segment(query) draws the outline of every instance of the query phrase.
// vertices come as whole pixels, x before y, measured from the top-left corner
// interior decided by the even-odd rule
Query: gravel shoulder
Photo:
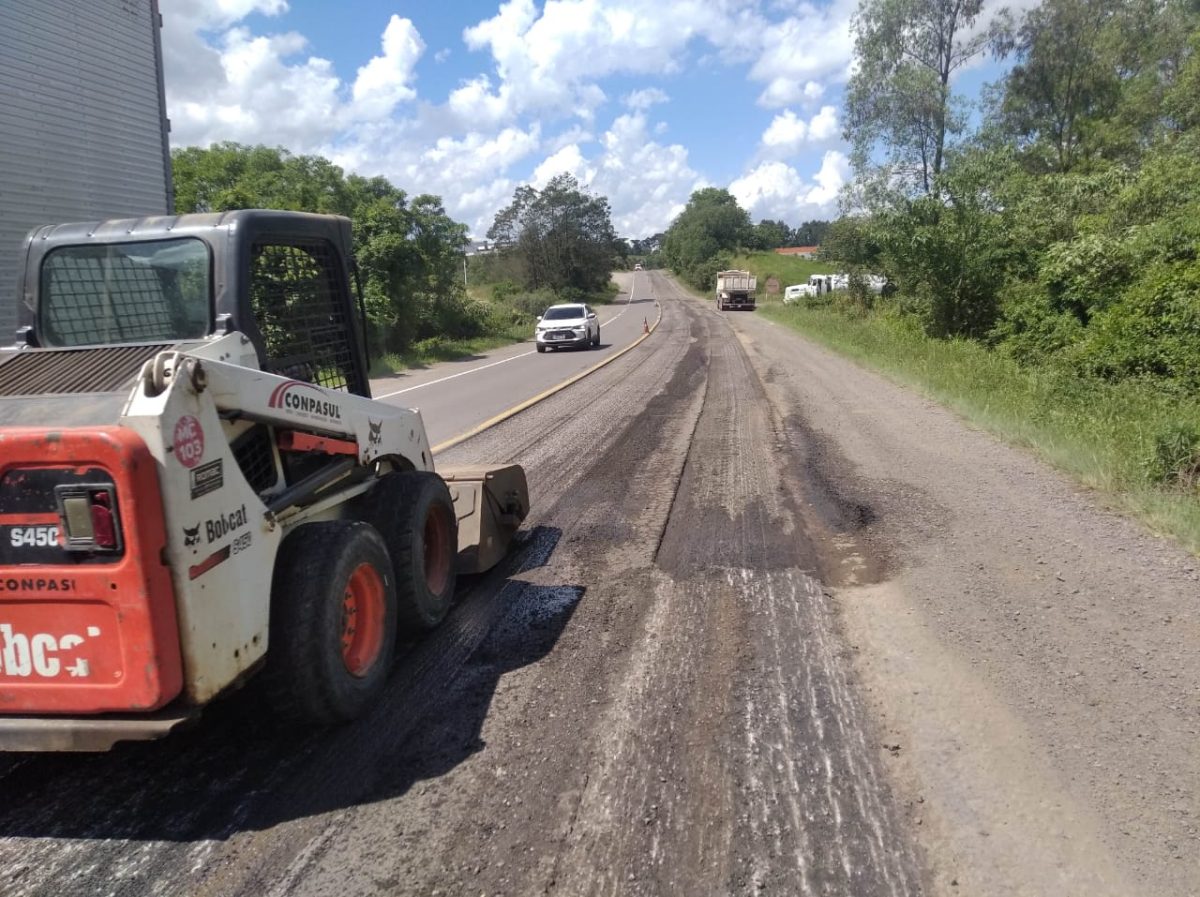
[[[839,618],[876,718],[893,748],[892,771],[921,826],[919,830],[941,894],[1199,894],[1200,754],[1195,747],[1200,724],[1200,562],[1180,547],[1105,509],[1098,499],[1026,454],[972,429],[948,411],[770,322],[746,315],[731,320],[774,404],[794,408],[805,439],[844,460],[829,473],[861,494],[875,516],[864,538],[894,567],[880,582],[836,589]]]

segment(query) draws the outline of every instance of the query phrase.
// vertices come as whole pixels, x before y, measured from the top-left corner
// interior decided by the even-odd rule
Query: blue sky
[[[161,0],[168,108],[174,146],[230,140],[283,146],[296,153],[318,153],[359,174],[382,175],[412,194],[427,192],[442,196],[448,211],[480,237],[520,183],[540,183],[565,170],[610,200],[617,230],[635,238],[664,230],[696,187],[728,186],[755,218],[781,218],[794,226],[809,218],[835,216],[838,191],[849,174],[841,122],[842,91],[852,63],[849,21],[857,1],[783,2],[777,0],[450,0],[410,3],[359,0],[334,4],[317,0]],[[964,74],[959,86],[970,96],[999,70],[991,63]]]

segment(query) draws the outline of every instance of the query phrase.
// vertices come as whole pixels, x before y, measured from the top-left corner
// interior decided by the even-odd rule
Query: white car
[[[643,270],[642,266],[640,263],[636,263],[634,267],[634,271],[639,271]]]
[[[562,304],[549,307],[538,319],[535,335],[536,348],[539,353],[555,348],[571,346],[600,346],[600,326],[596,313],[586,304]]]

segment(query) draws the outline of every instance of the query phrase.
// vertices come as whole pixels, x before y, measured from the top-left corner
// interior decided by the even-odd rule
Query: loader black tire
[[[369,493],[364,519],[373,524],[383,535],[392,559],[396,585],[398,620],[401,636],[411,636],[436,627],[448,614],[455,594],[458,541],[457,522],[453,503],[446,483],[433,472],[407,471],[389,474]]]
[[[361,716],[384,688],[395,656],[397,600],[392,562],[381,536],[371,525],[357,521],[335,521],[304,524],[286,537],[277,556],[272,588],[268,650],[264,675],[267,697],[277,715],[293,722],[311,725],[330,725],[347,722]]]

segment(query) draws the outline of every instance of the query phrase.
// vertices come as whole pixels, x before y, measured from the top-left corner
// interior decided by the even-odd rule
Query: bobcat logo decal
[[[191,528],[184,527],[183,530],[185,537],[185,546],[190,547],[199,544],[200,540],[200,524],[198,523],[195,527]]]
[[[369,444],[373,446],[378,445],[382,442],[382,437],[381,430],[383,421],[376,422],[368,419],[369,427],[369,434],[368,438]]]

